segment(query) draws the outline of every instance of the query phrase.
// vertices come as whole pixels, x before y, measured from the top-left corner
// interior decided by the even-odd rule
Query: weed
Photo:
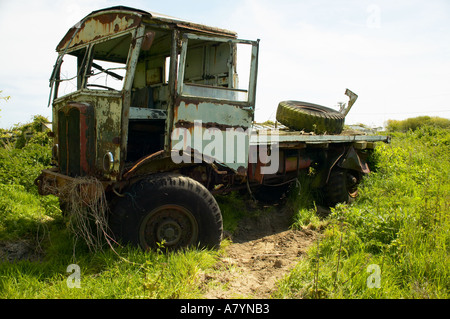
[[[360,190],[360,196],[356,202],[350,205],[339,205],[333,209],[319,245],[314,245],[308,253],[308,258],[302,260],[286,278],[280,282],[278,291],[273,296],[281,298],[299,297],[309,298],[449,298],[450,284],[449,275],[450,263],[448,252],[450,240],[449,206],[450,198],[450,151],[448,147],[449,130],[423,126],[405,133],[396,133],[391,145],[381,145],[376,149],[372,159],[376,164],[376,170],[363,180]],[[367,272],[370,265],[377,265],[380,270],[380,288],[372,288],[366,283],[371,274]],[[296,225],[301,227],[314,219],[311,211],[300,208]]]

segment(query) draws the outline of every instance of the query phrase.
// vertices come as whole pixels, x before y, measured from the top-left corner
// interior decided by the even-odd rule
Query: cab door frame
[[[201,154],[203,153],[202,145],[209,142],[204,139],[205,135],[213,129],[221,132],[224,146],[222,156],[216,157],[215,161],[230,168],[240,175],[246,175],[248,164],[249,130],[252,126],[254,118],[258,62],[259,40],[255,41],[239,39],[207,36],[185,33],[181,37],[181,48],[179,58],[176,91],[176,98],[173,105],[173,112],[172,133],[181,129],[188,133],[193,142],[187,141],[191,149]],[[229,69],[228,74],[230,84],[226,87],[185,83],[185,76],[186,64],[189,47],[189,41],[201,41],[215,43],[230,43],[230,56],[228,62]],[[237,81],[235,81],[237,45],[247,45],[251,46],[249,65],[249,80],[247,90],[237,88]],[[234,144],[234,138],[245,141],[245,145],[239,144]],[[172,151],[177,143],[172,138],[171,143]],[[231,135],[233,143],[228,143]],[[233,153],[233,157],[227,156]]]

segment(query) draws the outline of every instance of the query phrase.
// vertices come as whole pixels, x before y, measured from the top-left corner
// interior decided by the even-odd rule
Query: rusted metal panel
[[[113,11],[109,13],[105,12],[98,13],[97,15],[89,16],[84,19],[78,24],[71,28],[56,48],[57,51],[61,51],[68,48],[72,48],[103,38],[120,33],[124,31],[130,30],[138,26],[141,22],[142,18],[140,15],[123,12]]]
[[[255,139],[255,143],[267,143],[267,141],[270,141],[273,136],[276,135],[281,147],[285,143],[292,143],[294,142],[310,144],[339,143],[344,143],[364,141],[367,142],[374,142],[381,141],[389,143],[390,141],[390,136],[349,135],[319,135],[303,134],[297,131],[292,131],[272,130],[269,135],[265,134],[258,134],[259,138]]]
[[[121,124],[122,96],[120,92],[95,91],[89,90],[81,90],[67,97],[55,100],[54,107],[54,119],[55,131],[58,132],[61,121],[59,120],[60,112],[66,108],[69,102],[75,102],[76,104],[91,105],[93,114],[92,117],[96,120],[92,124],[95,129],[92,137],[85,139],[95,143],[95,148],[89,152],[85,150],[86,154],[93,158],[91,164],[90,172],[95,175],[103,176],[115,179],[119,172],[119,160],[115,161],[109,173],[105,173],[103,169],[103,156],[110,151],[115,159],[120,159],[120,140]],[[85,144],[82,144],[81,150],[85,149]],[[56,142],[61,146],[61,139]],[[58,139],[62,138],[58,135]],[[69,137],[74,139],[74,136]]]
[[[158,109],[143,108],[135,107],[131,107],[129,113],[129,118],[133,120],[141,120],[146,119],[150,120],[161,119],[163,120],[167,118],[167,111]]]
[[[177,122],[183,121],[192,123],[193,124],[195,120],[200,121],[203,123],[212,123],[211,126],[215,124],[217,128],[240,128],[248,129],[251,126],[252,122],[251,116],[248,111],[232,104],[207,102],[199,101],[198,103],[187,101],[180,101],[180,105],[175,108],[174,124],[177,125]]]
[[[248,154],[249,132],[246,130],[251,126],[252,120],[251,114],[246,110],[234,105],[206,102],[199,102],[195,104],[182,101],[175,108],[174,124],[171,149],[177,149],[182,145],[183,149],[191,148],[207,156],[211,156],[215,158],[217,162],[222,163],[242,174],[245,175],[248,162]]]
[[[189,148],[230,168],[240,175],[246,175],[248,164],[248,150],[250,135],[250,129],[253,119],[257,68],[258,42],[254,41],[237,39],[229,39],[193,34],[183,34],[179,66],[177,92],[178,96],[173,107],[173,130],[171,148],[185,150]],[[237,88],[236,65],[236,48],[237,44],[251,47],[250,68],[250,78],[246,89]],[[219,81],[219,77],[225,77],[223,81]]]
[[[68,31],[55,50],[60,51],[77,46],[126,31],[138,27],[144,21],[148,24],[158,23],[163,27],[169,25],[175,25],[180,29],[195,32],[199,32],[219,36],[236,38],[236,32],[219,28],[212,27],[165,15],[153,12],[149,12],[132,8],[121,6],[117,6],[92,12]]]
[[[363,173],[366,174],[370,173],[370,170],[364,157],[364,154],[360,153],[357,152],[354,148],[355,147],[350,147],[347,153],[343,158],[338,165],[339,166],[343,168],[358,171]]]

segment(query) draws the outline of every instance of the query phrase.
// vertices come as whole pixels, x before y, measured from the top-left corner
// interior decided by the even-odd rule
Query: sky
[[[111,6],[123,5],[165,14],[199,23],[236,31],[239,38],[253,40],[260,39],[260,48],[255,121],[275,120],[277,106],[280,101],[295,100],[319,104],[339,110],[338,102],[349,102],[344,94],[347,87],[360,96],[345,119],[346,124],[363,124],[374,127],[383,126],[389,118],[398,120],[424,115],[450,118],[450,1],[446,0],[378,0],[226,0],[167,0],[163,1],[149,0],[114,1],[108,0],[0,0],[0,86],[1,96],[11,96],[7,102],[0,98],[0,128],[9,128],[18,123],[28,123],[37,113],[51,119],[51,108],[47,107],[49,92],[49,79],[57,56],[55,47],[70,28],[92,11]]]

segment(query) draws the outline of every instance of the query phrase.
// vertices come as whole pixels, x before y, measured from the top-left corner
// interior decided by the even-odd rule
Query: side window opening
[[[167,111],[169,100],[169,83],[170,53],[172,33],[164,30],[147,29],[145,34],[150,36],[151,40],[148,45],[142,46],[134,75],[129,116],[126,163],[133,163],[143,157],[161,150],[164,148],[164,142]]]
[[[169,90],[168,86],[169,78],[170,55],[171,41],[171,32],[159,30],[146,29],[146,36],[150,36],[151,40],[149,44],[142,47],[137,64],[133,82],[130,118],[135,115],[139,118],[154,119],[164,119],[168,105],[169,99]]]
[[[61,57],[63,58],[56,76],[56,97],[60,97],[74,92],[82,88],[82,83],[84,72],[85,67],[87,60],[87,50],[88,49],[84,48],[67,54]]]
[[[181,95],[187,97],[199,97],[219,100],[249,103],[253,99],[252,94],[251,72],[255,72],[255,63],[257,51],[257,42],[241,40],[228,40],[221,41],[213,40],[209,40],[205,37],[190,35],[185,35],[185,39],[183,39],[184,54],[181,58],[179,67],[182,73],[178,85],[178,89]]]

